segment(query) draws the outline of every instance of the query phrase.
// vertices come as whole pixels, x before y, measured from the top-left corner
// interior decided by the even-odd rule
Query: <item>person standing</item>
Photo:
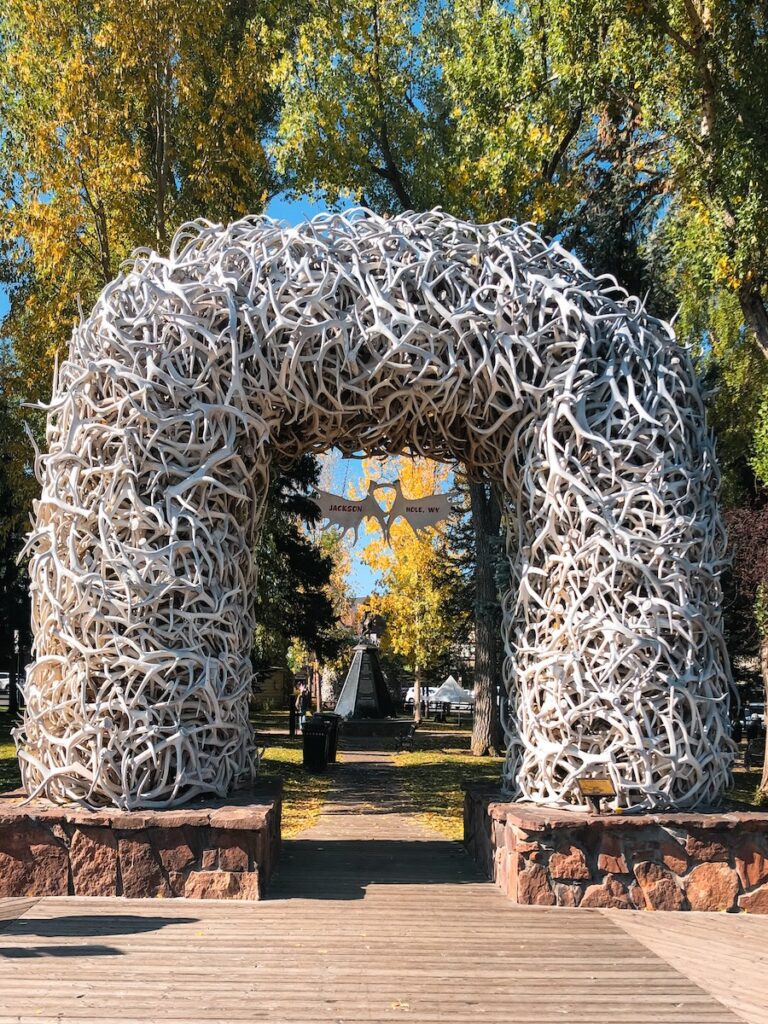
[[[306,683],[302,682],[299,687],[299,690],[296,699],[296,710],[298,715],[299,725],[299,730],[303,732],[310,703],[310,696],[309,689]]]

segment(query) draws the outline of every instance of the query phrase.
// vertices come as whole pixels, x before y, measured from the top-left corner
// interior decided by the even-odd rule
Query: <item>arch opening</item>
[[[252,737],[248,717],[255,539],[264,510],[270,465],[331,448],[382,455],[407,452],[465,464],[470,474],[493,482],[505,510],[512,586],[503,599],[504,680],[511,709],[504,780],[511,794],[546,805],[581,804],[579,777],[610,776],[622,807],[646,808],[710,804],[727,783],[733,750],[728,734],[729,669],[720,626],[720,584],[726,542],[717,504],[718,473],[694,367],[667,325],[651,317],[610,279],[594,279],[571,254],[512,223],[473,225],[436,211],[385,219],[358,211],[318,217],[294,229],[253,217],[224,227],[197,222],[179,230],[167,259],[140,250],[73,334],[69,357],[58,372],[48,418],[48,451],[37,460],[43,489],[30,542],[35,650],[18,744],[25,787],[54,799],[133,807],[167,807],[203,792],[223,793],[252,768]]]

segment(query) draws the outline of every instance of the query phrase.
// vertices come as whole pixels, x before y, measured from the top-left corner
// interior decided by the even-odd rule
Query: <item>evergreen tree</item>
[[[263,530],[255,552],[258,568],[255,645],[253,655],[257,668],[287,664],[288,648],[294,641],[312,652],[322,661],[335,659],[346,643],[346,635],[339,625],[329,587],[333,569],[333,558],[314,542],[307,530],[318,519],[318,509],[311,497],[318,480],[319,472],[316,459],[304,455],[288,469],[273,475]]]

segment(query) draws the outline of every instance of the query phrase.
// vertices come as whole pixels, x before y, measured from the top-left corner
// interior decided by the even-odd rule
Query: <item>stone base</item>
[[[280,851],[281,784],[260,781],[256,788],[240,790],[224,800],[200,799],[178,809],[157,811],[120,811],[109,807],[95,812],[76,806],[59,806],[40,799],[25,803],[21,792],[0,795],[0,897],[65,895],[138,898],[175,897],[254,900],[261,898]]]
[[[348,737],[367,737],[398,738],[406,734],[413,724],[413,718],[383,719],[364,719],[345,719],[340,723],[341,735]]]
[[[576,811],[551,810],[508,801],[497,791],[477,788],[465,792],[464,843],[480,867],[518,904],[589,908],[720,911],[768,914],[768,812],[710,813],[666,813],[600,816]]]

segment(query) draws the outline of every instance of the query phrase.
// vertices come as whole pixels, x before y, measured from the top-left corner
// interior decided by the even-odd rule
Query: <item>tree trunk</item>
[[[739,289],[739,299],[741,308],[747,327],[753,332],[756,341],[764,356],[768,357],[768,312],[759,288],[751,286],[749,282],[744,282]]]
[[[9,704],[8,708],[9,714],[9,719],[14,725],[19,711],[18,676],[15,664],[11,666],[9,674]]]
[[[484,483],[470,483],[472,517],[475,537],[476,566],[475,573],[475,711],[471,743],[471,753],[476,756],[499,755],[502,747],[497,698],[497,685],[500,678],[501,656],[500,622],[501,618],[494,571],[494,539],[499,537],[501,514],[498,502],[492,489]]]
[[[422,713],[421,712],[421,670],[420,665],[417,664],[415,668],[414,689],[414,722],[418,724],[421,722]]]
[[[760,664],[766,699],[766,708],[768,708],[768,633],[764,633],[761,638],[760,649]],[[760,786],[760,790],[762,794],[768,795],[768,737],[767,737],[762,776]]]

